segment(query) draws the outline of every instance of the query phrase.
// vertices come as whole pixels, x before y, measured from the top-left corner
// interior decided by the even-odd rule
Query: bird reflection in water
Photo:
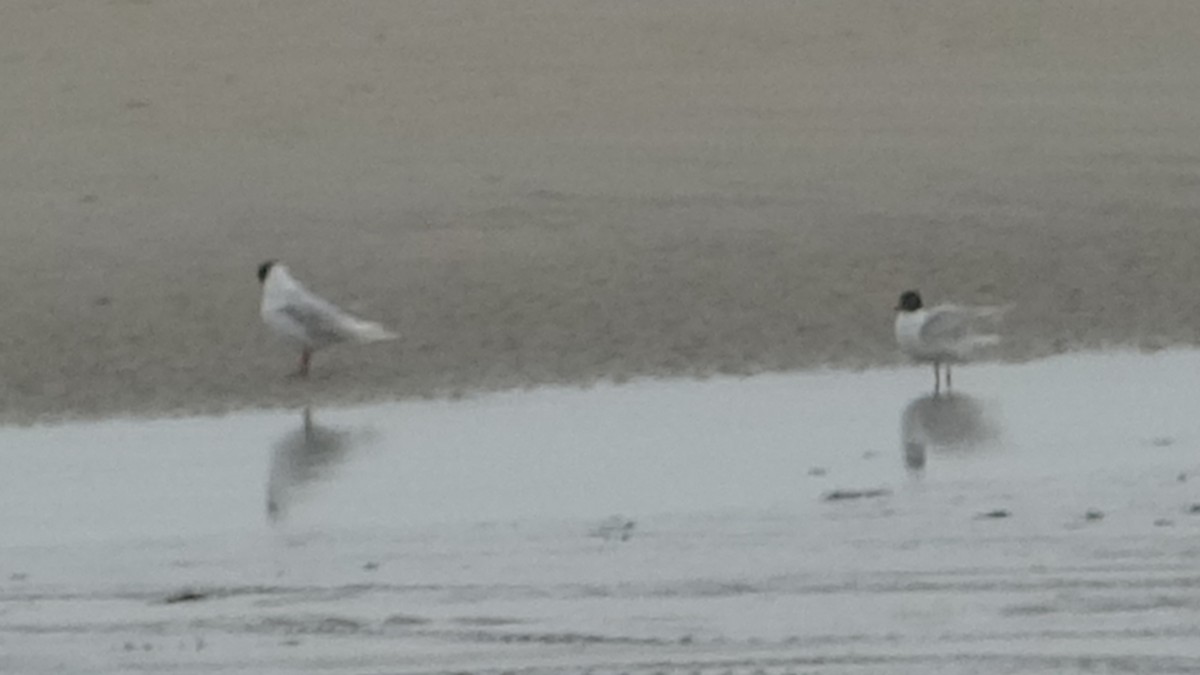
[[[925,467],[927,454],[930,450],[959,451],[970,451],[986,446],[999,438],[1000,430],[982,402],[967,395],[955,393],[950,395],[928,395],[919,397],[909,402],[904,409],[901,422],[901,438],[906,466],[910,471],[919,472]]]
[[[311,407],[304,407],[302,414],[302,427],[287,434],[277,443],[272,457],[267,487],[267,515],[270,520],[277,521],[286,518],[290,508],[305,492],[307,487],[314,483],[325,479],[336,466],[345,461],[352,448],[362,440],[362,436],[353,432],[325,427],[314,422]]]

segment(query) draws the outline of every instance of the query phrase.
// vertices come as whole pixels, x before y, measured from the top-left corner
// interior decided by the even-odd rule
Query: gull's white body
[[[953,305],[942,305],[931,308],[898,313],[895,322],[895,335],[901,350],[916,361],[926,362],[959,363],[969,360],[971,354],[980,348],[997,344],[1000,340],[999,335],[976,333],[975,329],[980,320],[997,316],[1004,310],[994,307],[969,307]]]
[[[947,304],[928,308],[904,309],[898,312],[895,322],[895,336],[901,351],[914,360],[933,364],[935,375],[935,394],[940,391],[941,383],[940,369],[942,365],[946,366],[946,386],[951,387],[951,365],[968,361],[978,349],[1000,343],[999,335],[977,332],[978,324],[985,320],[997,318],[1006,311],[1008,307],[973,307]]]
[[[354,317],[327,301],[313,294],[292,277],[284,264],[272,264],[263,282],[263,292],[260,312],[263,320],[277,335],[301,348],[304,354],[301,369],[302,374],[307,371],[307,358],[313,351],[346,341],[369,342],[394,339],[396,335],[379,324]]]

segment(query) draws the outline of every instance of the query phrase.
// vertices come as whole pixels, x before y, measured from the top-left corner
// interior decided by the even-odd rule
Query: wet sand
[[[745,8],[716,0],[608,4],[589,2],[176,2],[132,0],[94,3],[13,2],[0,5],[0,205],[0,402],[7,417],[228,409],[248,405],[450,394],[488,388],[666,374],[696,375],[895,362],[890,311],[899,290],[919,286],[930,299],[1016,303],[1002,357],[1023,358],[1086,346],[1200,343],[1200,227],[1200,8],[1189,2],[1098,3],[968,0],[759,2]],[[401,331],[400,342],[320,355],[309,384],[283,378],[295,364],[258,323],[255,267],[264,258],[283,258],[313,288]]]
[[[1193,673],[1200,669],[1200,572],[1196,569],[1200,419],[1194,413],[1194,379],[1200,351],[1069,355],[1019,365],[987,364],[968,369],[955,396],[929,397],[924,368],[640,382],[617,386],[496,393],[463,401],[418,401],[163,420],[117,420],[0,430],[0,671],[7,673],[431,673],[832,674]]]

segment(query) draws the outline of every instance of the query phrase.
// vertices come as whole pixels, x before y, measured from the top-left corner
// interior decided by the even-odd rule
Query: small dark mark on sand
[[[504,626],[524,623],[521,619],[509,617],[476,616],[474,617],[461,617],[453,619],[453,623],[471,626]]]
[[[619,540],[624,542],[630,539],[636,526],[636,522],[618,515],[609,518],[602,522],[590,531],[590,536],[596,537],[608,541]]]
[[[429,619],[423,617],[408,615],[398,614],[387,617],[382,624],[385,626],[408,626],[425,625],[430,623]]]
[[[979,519],[1001,519],[1011,517],[1011,512],[1005,509],[996,509],[991,511],[981,513],[976,517]]]
[[[1091,508],[1086,511],[1084,518],[1089,521],[1096,521],[1101,520],[1105,517],[1105,513],[1099,509]]]
[[[163,601],[164,604],[174,604],[179,603],[200,601],[208,598],[209,594],[202,592],[188,589],[178,592],[167,597]]]
[[[853,489],[838,489],[826,493],[822,496],[823,501],[836,501],[883,497],[891,495],[891,491],[885,488],[876,488],[872,489],[855,490]]]

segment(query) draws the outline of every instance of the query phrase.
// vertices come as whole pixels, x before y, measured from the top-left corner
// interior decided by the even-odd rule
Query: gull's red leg
[[[308,375],[310,362],[312,353],[309,348],[305,347],[302,351],[298,375],[302,377],[307,377]]]

